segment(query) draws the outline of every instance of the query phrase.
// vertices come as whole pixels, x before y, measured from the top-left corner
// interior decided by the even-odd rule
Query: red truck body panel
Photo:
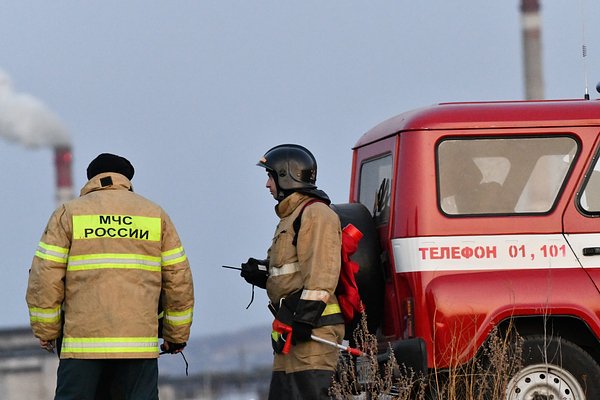
[[[600,338],[600,258],[584,256],[584,248],[600,246],[600,213],[582,211],[580,196],[596,160],[600,128],[600,101],[566,100],[560,101],[465,103],[446,103],[401,114],[378,125],[363,135],[355,145],[350,195],[352,203],[361,201],[361,174],[368,161],[391,154],[391,188],[389,194],[389,215],[377,223],[383,250],[387,254],[384,312],[380,335],[391,340],[420,336],[426,341],[429,368],[441,368],[464,362],[473,356],[495,326],[509,318],[523,316],[566,316],[582,320],[596,338]],[[497,142],[506,145],[508,155],[522,143],[536,141],[545,146],[546,139],[560,148],[567,144],[573,148],[563,158],[552,156],[564,166],[564,182],[557,187],[552,203],[541,211],[518,211],[527,198],[524,194],[509,212],[472,214],[450,211],[442,202],[442,143],[470,146],[478,141],[490,146],[475,161],[485,156],[502,166],[503,158],[493,153]],[[557,175],[549,169],[548,176]]]

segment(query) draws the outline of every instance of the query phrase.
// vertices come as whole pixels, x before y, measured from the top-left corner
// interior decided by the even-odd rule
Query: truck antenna
[[[582,34],[582,63],[583,69],[585,90],[584,97],[585,100],[589,100],[590,98],[588,87],[588,83],[587,64],[586,60],[587,54],[586,35],[585,12],[586,8],[587,10],[587,5],[585,0],[581,0],[580,3],[581,14]]]

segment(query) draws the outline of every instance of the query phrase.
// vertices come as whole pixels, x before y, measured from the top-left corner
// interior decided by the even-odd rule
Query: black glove
[[[294,344],[311,340],[312,329],[316,326],[322,314],[326,307],[326,303],[320,301],[299,299],[294,315],[292,325],[292,343]]]
[[[293,321],[292,326],[292,344],[296,345],[296,344],[310,341],[312,332],[313,326],[303,322]]]
[[[162,354],[166,353],[173,354],[179,350],[183,350],[186,346],[187,344],[186,342],[182,343],[174,343],[166,341],[160,346],[160,347],[162,351],[161,355]],[[167,346],[164,346],[166,342]]]
[[[241,271],[240,275],[249,283],[264,289],[266,288],[266,282],[269,275],[267,266],[268,264],[267,260],[258,260],[253,258],[249,258],[247,262],[241,264]]]

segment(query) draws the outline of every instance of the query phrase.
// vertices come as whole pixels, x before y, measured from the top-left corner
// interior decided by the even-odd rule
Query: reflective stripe
[[[30,322],[55,323],[61,321],[61,316],[60,312],[61,310],[61,306],[57,306],[57,307],[49,309],[38,308],[34,307],[29,308]]]
[[[271,337],[274,341],[278,341],[281,336],[282,335],[278,332],[273,330],[271,333]]]
[[[60,263],[66,264],[69,251],[69,249],[47,244],[40,241],[36,250],[35,255],[40,258],[43,259]]]
[[[165,310],[164,323],[174,326],[184,325],[192,323],[193,309],[191,308],[183,311],[176,312],[172,311]]]
[[[324,290],[310,290],[304,289],[301,295],[300,299],[303,300],[318,300],[322,301],[327,302],[330,296],[328,292]]]
[[[161,231],[162,223],[160,217],[151,217],[124,215],[73,215],[73,240],[104,238],[111,238],[118,239],[122,238],[155,241],[161,241]]]
[[[296,272],[300,270],[300,267],[298,262],[294,262],[296,263],[291,263],[285,264],[280,267],[270,267],[269,270],[269,276],[271,277],[278,276],[295,273]]]
[[[68,258],[68,271],[74,271],[100,269],[136,269],[145,270],[153,272],[161,272],[161,261],[160,257],[147,256],[136,254],[89,254],[91,255],[72,256]]]
[[[174,249],[161,253],[162,259],[162,266],[167,266],[175,264],[181,262],[186,261],[187,257],[183,248],[184,247],[179,247]]]
[[[337,304],[328,304],[325,309],[321,315],[322,316],[326,316],[334,314],[338,314],[341,313],[341,309],[339,305]]]
[[[73,338],[67,337],[63,339],[62,349],[62,353],[158,353],[158,339],[155,337],[130,337],[108,338]]]

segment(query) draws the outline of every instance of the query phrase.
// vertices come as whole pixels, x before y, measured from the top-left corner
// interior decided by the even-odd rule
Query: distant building
[[[54,396],[58,363],[57,355],[42,350],[37,339],[33,335],[29,327],[19,328],[0,329],[0,400],[52,400]],[[207,370],[188,376],[163,376],[161,371],[159,378],[159,392],[161,400],[266,400],[271,373],[269,364],[260,367],[244,368],[238,372],[216,372]],[[198,357],[199,362],[203,364],[207,357]],[[214,346],[213,353],[218,351],[219,346]],[[192,348],[196,347],[193,339],[190,344]],[[178,362],[180,358],[173,356],[168,357],[176,357],[172,362]]]
[[[53,400],[56,381],[56,372],[58,364],[58,357],[41,349],[38,341],[33,335],[31,329],[27,328],[0,329],[0,399],[7,400]]]
[[[264,368],[256,369],[250,372],[242,373],[228,372],[230,373],[205,373],[197,375],[191,375],[187,377],[171,377],[159,378],[159,392],[161,400],[266,400],[268,396],[268,390],[270,382],[271,370],[270,366]]]

